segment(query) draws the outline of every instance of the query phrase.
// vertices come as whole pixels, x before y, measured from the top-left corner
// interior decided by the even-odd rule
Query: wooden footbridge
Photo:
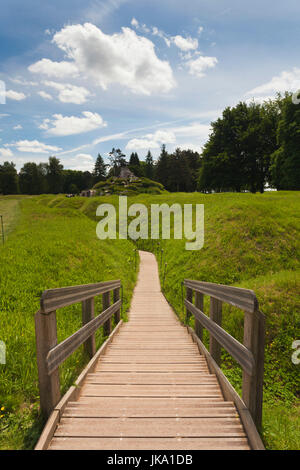
[[[185,280],[186,294],[185,305],[188,316],[195,315],[195,331],[181,324],[161,292],[156,260],[153,254],[140,251],[140,270],[131,305],[128,324],[120,321],[120,281],[114,281],[45,291],[41,299],[41,309],[35,316],[41,409],[49,417],[36,448],[53,450],[84,449],[129,450],[264,449],[258,430],[261,420],[264,340],[264,317],[259,311],[255,294],[248,290],[195,281]],[[91,361],[64,397],[60,398],[58,366],[82,343],[91,357]],[[56,309],[82,301],[83,328],[57,346],[56,321]],[[245,313],[244,344],[238,342],[221,328],[221,314],[222,301],[243,309]],[[239,362],[243,369],[243,399],[238,395],[219,368],[221,345]],[[99,350],[95,351],[95,331],[102,325],[108,338]],[[103,313],[94,317],[94,296],[103,294]],[[210,331],[210,353],[206,349],[201,340],[203,327]],[[203,313],[203,295],[210,295],[210,317]],[[111,333],[111,318],[114,314],[117,326]],[[110,292],[113,292],[113,302],[110,306]]]

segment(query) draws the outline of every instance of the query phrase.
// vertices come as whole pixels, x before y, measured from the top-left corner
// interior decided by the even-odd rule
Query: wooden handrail
[[[114,281],[111,281],[93,284],[82,285],[45,290],[42,295],[40,301],[41,308],[40,309],[41,313],[47,313],[60,308],[95,297],[95,296],[109,292],[114,289],[122,287],[119,279]]]
[[[209,295],[221,301],[225,302],[241,309],[249,312],[253,312],[258,310],[258,302],[254,291],[248,289],[240,288],[224,285],[198,281],[190,280],[185,279],[184,282],[185,286],[190,288],[197,292]]]
[[[95,336],[96,330],[103,325],[104,336],[108,336],[111,332],[111,318],[114,314],[116,324],[120,322],[120,311],[122,303],[120,296],[121,280],[115,280],[106,282],[53,289],[44,291],[41,297],[41,308],[35,315],[36,344],[41,411],[47,418],[60,400],[59,365],[63,362],[82,344],[89,357],[93,357],[96,353]],[[58,345],[57,338],[56,309],[82,302],[82,327],[76,332]],[[96,318],[94,312],[94,298],[101,293],[103,297],[103,310]],[[113,292],[113,302],[110,306],[110,292]]]
[[[224,347],[243,368],[242,398],[252,417],[257,428],[261,428],[263,389],[264,351],[265,327],[264,316],[259,310],[259,306],[255,293],[251,290],[222,285],[191,280],[183,280],[186,288],[186,298],[184,302],[187,322],[192,313],[195,317],[195,333],[201,342],[204,328],[210,332],[210,340],[209,353],[219,367],[221,359],[221,347]],[[222,301],[244,310],[244,340],[242,344],[225,331],[221,326],[222,322]],[[210,295],[210,317],[206,316],[203,312],[203,294]],[[193,295],[195,291],[195,306],[193,302]]]

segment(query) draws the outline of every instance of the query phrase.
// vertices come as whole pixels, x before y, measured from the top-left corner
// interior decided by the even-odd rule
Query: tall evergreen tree
[[[145,176],[150,179],[152,180],[154,177],[154,161],[150,150],[148,150],[145,161],[146,165],[145,170]]]
[[[166,147],[164,143],[161,148],[161,152],[156,164],[155,172],[156,180],[162,184],[167,188],[168,188],[169,183],[170,157],[166,149]]]
[[[103,159],[101,155],[98,152],[98,154],[94,168],[93,174],[93,178],[95,183],[99,181],[104,181],[106,177],[107,172],[106,169],[107,165],[105,164]]]

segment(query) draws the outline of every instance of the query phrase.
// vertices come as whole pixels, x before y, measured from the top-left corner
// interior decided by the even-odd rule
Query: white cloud
[[[24,128],[20,125],[17,125],[12,128],[15,130],[20,130]]]
[[[30,141],[28,140],[22,140],[10,145],[16,147],[19,152],[34,153],[44,154],[43,153],[47,154],[61,150],[59,147],[53,146],[48,145],[40,142],[37,140]]]
[[[175,143],[176,139],[174,134],[172,131],[164,130],[159,130],[152,134],[148,134],[140,138],[136,138],[132,139],[127,143],[126,148],[128,150],[135,150],[153,148],[159,148],[162,144]]]
[[[6,98],[17,101],[20,101],[26,99],[26,95],[25,94],[21,92],[17,92],[12,90],[8,90],[7,92],[6,90]]]
[[[64,136],[71,135],[88,132],[106,126],[106,124],[98,113],[94,113],[86,111],[82,113],[83,117],[69,116],[64,116],[60,114],[54,114],[52,120],[46,118],[43,122],[38,128],[46,130],[48,134],[58,136]]]
[[[171,128],[159,130],[152,134],[147,134],[139,138],[134,138],[129,141],[126,146],[126,150],[155,149],[160,148],[162,144],[172,144],[186,149],[189,148],[192,150],[200,151],[202,146],[207,139],[211,129],[210,125],[198,123],[194,123],[184,126],[171,127]],[[194,143],[185,143],[188,141]]]
[[[131,23],[132,26],[137,28],[139,26],[139,22],[134,18],[132,18]]]
[[[198,77],[201,78],[205,76],[205,71],[210,68],[214,68],[218,62],[217,58],[215,57],[203,56],[197,57],[199,58],[188,60],[186,63],[186,65],[190,74]]]
[[[86,88],[73,85],[69,84],[64,84],[51,81],[44,81],[44,85],[51,87],[59,91],[58,97],[61,102],[65,103],[82,104],[86,102],[88,97],[90,93]]]
[[[37,92],[39,96],[40,96],[44,99],[48,100],[52,100],[54,98],[51,95],[44,91],[41,91]]]
[[[31,73],[35,73],[50,76],[48,77],[63,78],[72,76],[76,76],[78,73],[77,67],[74,63],[65,61],[55,62],[49,59],[43,58],[43,59],[29,66],[28,69]]]
[[[10,81],[16,84],[24,86],[37,86],[38,84],[37,82],[29,81],[19,78],[11,78]]]
[[[92,172],[94,168],[95,162],[94,158],[89,154],[81,153],[73,157],[69,158],[64,162],[63,162],[66,167],[70,169],[84,171],[88,171]]]
[[[185,38],[179,35],[175,35],[177,36],[172,37],[172,41],[181,51],[185,51],[194,50],[198,48],[198,40],[190,37]]]
[[[9,158],[13,157],[13,154],[10,149],[4,148],[0,148],[0,156],[4,158]]]
[[[168,92],[176,85],[171,68],[168,62],[159,59],[155,52],[154,44],[148,39],[137,35],[131,28],[122,28],[122,32],[111,35],[106,34],[94,25],[89,23],[67,26],[53,36],[53,41],[65,54],[71,62],[53,62],[47,59],[43,59],[29,67],[30,71],[56,76],[73,75],[77,71],[87,78],[93,78],[96,83],[104,89],[114,83],[119,84],[130,89],[134,93],[149,95],[153,93]]]
[[[266,101],[275,99],[274,98],[274,95],[266,95],[262,96],[254,96],[245,100],[244,101],[248,104],[254,103],[258,104],[262,104]]]
[[[290,71],[282,71],[279,76],[274,76],[270,81],[251,90],[247,92],[245,96],[268,95],[265,97],[263,96],[263,99],[268,99],[272,93],[273,97],[278,92],[284,93],[286,91],[297,91],[300,87],[300,68],[295,68]]]
[[[201,35],[204,29],[203,26],[199,26],[197,32],[198,35]]]

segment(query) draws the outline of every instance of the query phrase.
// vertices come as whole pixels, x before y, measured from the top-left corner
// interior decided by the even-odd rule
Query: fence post
[[[260,311],[256,311],[253,313],[245,312],[244,323],[244,345],[252,352],[255,362],[255,369],[252,377],[243,371],[242,397],[245,404],[249,410],[258,429],[261,427],[262,413],[263,391],[264,359],[265,326],[265,317]]]
[[[204,296],[202,293],[195,291],[195,304],[196,308],[197,308],[203,312],[203,302]],[[195,320],[195,332],[201,341],[203,340],[203,328],[200,322],[196,319]]]
[[[94,314],[94,298],[93,298],[82,301],[82,324],[84,325],[93,319],[95,315]],[[96,352],[96,349],[95,334],[93,334],[85,341],[84,345],[84,349],[91,359],[93,357]]]
[[[107,292],[102,295],[103,303],[103,310],[106,310],[110,305],[110,292]],[[104,336],[109,336],[111,332],[111,318],[110,318],[104,323],[103,328],[103,332]]]
[[[118,288],[113,290],[113,301],[114,303],[118,301],[120,298],[120,288]],[[120,310],[121,309],[117,310],[115,314],[114,313],[115,322],[116,326],[120,321]]]
[[[220,326],[221,326],[222,322],[222,302],[214,297],[210,297],[210,319]],[[221,347],[218,342],[214,339],[212,335],[210,333],[210,353],[213,358],[218,365],[220,366],[221,360]]]
[[[192,303],[193,301],[193,290],[191,288],[187,287],[186,288],[186,300],[187,300]],[[186,324],[188,324],[191,314],[187,308],[186,309]]]
[[[47,370],[46,361],[47,355],[50,350],[57,345],[57,335],[56,310],[47,314],[43,314],[38,311],[35,316],[36,345],[37,353],[38,376],[39,382],[40,399],[41,411],[44,416],[48,417],[60,399],[60,387],[59,372],[58,367],[53,373],[49,375]]]

